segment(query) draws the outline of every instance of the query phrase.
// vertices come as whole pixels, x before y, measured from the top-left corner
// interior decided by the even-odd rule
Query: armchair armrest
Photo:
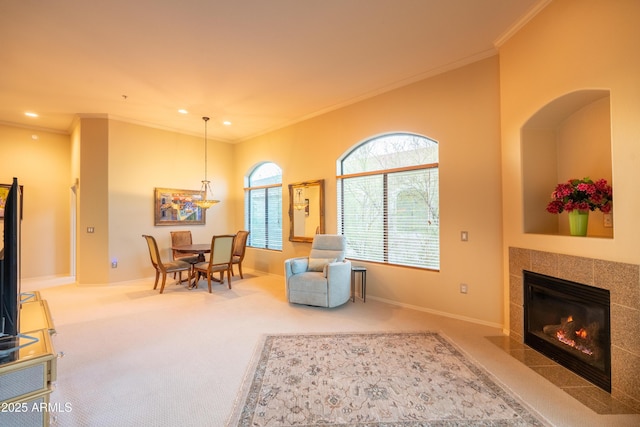
[[[327,280],[328,302],[328,307],[334,307],[342,304],[350,299],[351,291],[351,261],[346,261],[344,262],[335,262],[327,265]]]
[[[327,280],[330,285],[336,283],[342,283],[347,282],[350,286],[351,280],[351,261],[346,261],[344,262],[334,262],[327,265]]]
[[[288,281],[288,278],[295,274],[306,271],[308,267],[308,257],[297,257],[295,258],[291,258],[284,261],[285,277]]]

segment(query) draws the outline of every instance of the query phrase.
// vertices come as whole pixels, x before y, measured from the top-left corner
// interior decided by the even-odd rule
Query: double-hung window
[[[438,146],[436,141],[419,135],[407,133],[394,133],[376,137],[365,141],[343,155],[337,163],[337,215],[339,232],[347,238],[347,257],[352,259],[438,270],[440,265],[439,222],[439,179]]]
[[[276,164],[268,162],[258,165],[245,180],[245,227],[250,233],[246,244],[251,247],[282,250],[282,171]]]

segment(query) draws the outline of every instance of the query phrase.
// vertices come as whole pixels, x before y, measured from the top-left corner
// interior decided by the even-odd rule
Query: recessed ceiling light
[[[223,123],[225,126],[229,126],[233,123],[231,122],[227,120],[228,121],[224,121]]]
[[[180,109],[177,111],[181,114],[188,114],[188,111],[185,109]]]
[[[25,112],[25,115],[29,117],[38,117],[38,114],[37,113],[29,112]]]

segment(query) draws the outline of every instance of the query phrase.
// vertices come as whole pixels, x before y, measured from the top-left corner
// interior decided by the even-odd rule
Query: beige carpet
[[[333,334],[278,335],[266,337],[262,350],[257,358],[255,371],[246,385],[246,397],[242,396],[230,423],[239,427],[279,427],[323,425],[340,426],[364,425],[369,426],[449,425],[466,426],[504,425],[525,427],[548,426],[535,413],[516,397],[497,384],[490,374],[470,361],[458,348],[440,334],[432,332],[407,333]]]
[[[57,350],[66,354],[58,362],[58,381],[50,400],[69,411],[55,413],[57,427],[165,426],[222,427],[229,418],[254,354],[265,335],[282,334],[351,333],[431,331],[442,332],[463,352],[554,425],[564,427],[639,426],[640,417],[635,415],[598,415],[514,358],[487,338],[502,335],[498,329],[392,305],[376,300],[372,277],[367,302],[356,301],[331,310],[289,304],[286,300],[282,277],[246,272],[244,280],[234,277],[232,290],[220,285],[214,286],[212,295],[207,292],[205,284],[195,291],[169,282],[163,295],[153,290],[153,279],[102,286],[57,285],[49,288],[46,283],[23,283],[23,290],[39,289],[49,304],[58,334],[52,339]],[[416,293],[423,284],[416,283]]]

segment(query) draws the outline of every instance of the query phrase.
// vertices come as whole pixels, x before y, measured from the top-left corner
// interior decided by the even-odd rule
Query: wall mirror
[[[315,234],[324,234],[324,180],[318,180],[289,184],[289,203],[290,233],[289,240],[295,242],[312,242]]]

